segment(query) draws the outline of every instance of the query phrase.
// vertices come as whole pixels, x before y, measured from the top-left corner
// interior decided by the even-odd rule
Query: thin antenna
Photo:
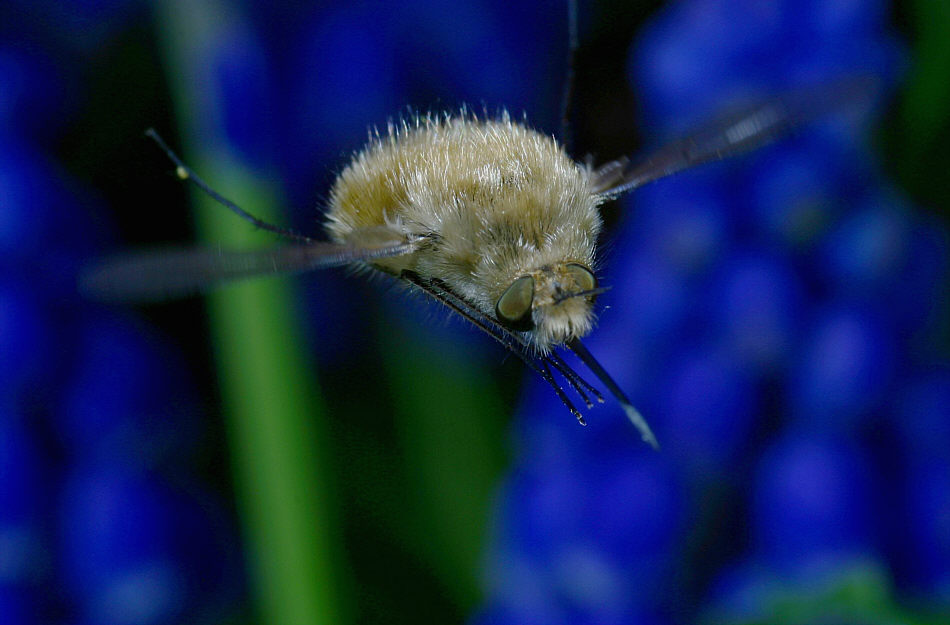
[[[252,215],[214,190],[187,166],[158,134],[154,129],[150,128],[145,132],[146,136],[155,141],[168,157],[176,166],[176,174],[180,179],[192,182],[203,192],[214,200],[240,217],[248,221],[258,228],[301,243],[312,243],[316,241],[312,238],[296,233],[291,230],[268,223]]]
[[[569,155],[573,152],[573,134],[571,128],[571,116],[573,111],[576,65],[576,54],[579,46],[578,39],[578,31],[577,4],[576,0],[568,0],[568,33],[569,45],[567,71],[562,92],[561,113],[561,139],[566,151]]]
[[[645,419],[636,409],[621,389],[579,339],[575,338],[567,343],[568,348],[575,353],[588,368],[593,372],[615,397],[621,405],[628,418],[641,434],[641,439],[655,449],[659,450],[659,445],[653,433]]]
[[[554,298],[554,303],[557,304],[566,300],[578,297],[595,297],[612,289],[612,285],[581,291],[560,294]]]

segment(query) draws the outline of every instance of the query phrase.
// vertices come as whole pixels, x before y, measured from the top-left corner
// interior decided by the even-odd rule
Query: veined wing
[[[736,156],[759,148],[785,136],[803,125],[839,110],[870,101],[879,87],[879,80],[871,75],[845,78],[837,82],[802,88],[723,115],[691,134],[662,147],[641,161],[633,162],[624,158],[607,163],[594,171],[593,189],[596,193],[614,197],[654,181],[695,166]]]
[[[345,265],[356,262],[405,255],[415,250],[415,242],[400,242],[371,247],[361,247],[324,242],[309,243],[248,251],[220,250],[206,248],[162,249],[120,254],[91,265],[82,272],[79,281],[80,290],[88,297],[102,301],[117,302],[154,302],[195,294],[225,282],[260,276],[301,272]]]

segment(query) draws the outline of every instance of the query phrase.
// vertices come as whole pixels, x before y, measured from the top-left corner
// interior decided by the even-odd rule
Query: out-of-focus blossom
[[[228,524],[195,523],[211,510],[194,513],[195,503],[170,494],[158,472],[158,461],[176,453],[184,460],[199,435],[197,403],[183,366],[174,364],[174,349],[143,325],[79,299],[75,286],[77,270],[98,250],[109,227],[94,220],[101,212],[100,201],[44,152],[60,131],[68,108],[78,106],[80,94],[62,97],[64,83],[72,84],[75,67],[55,64],[71,54],[79,57],[102,40],[132,11],[134,3],[77,3],[66,5],[12,3],[1,11],[19,13],[16,45],[0,45],[0,299],[0,622],[27,625],[56,622],[114,623],[162,623],[208,611],[209,597],[232,592],[240,578],[221,573],[233,569],[233,557],[215,541],[234,537]],[[76,27],[69,42],[63,39],[68,23]]]
[[[540,386],[529,391],[523,408],[522,453],[505,491],[491,572],[499,572],[486,613],[505,623],[529,623],[533,613],[518,606],[572,606],[580,622],[615,622],[614,606],[627,600],[630,622],[650,622],[650,615],[686,622],[702,612],[730,619],[767,618],[776,603],[794,597],[818,610],[837,589],[856,585],[886,596],[885,569],[937,595],[945,580],[946,533],[937,520],[948,512],[937,462],[918,462],[917,454],[946,455],[941,440],[942,377],[916,382],[915,357],[940,308],[935,297],[947,272],[947,235],[884,181],[861,136],[878,109],[866,106],[840,113],[752,156],[710,166],[653,184],[622,200],[630,219],[617,239],[605,273],[614,290],[601,297],[608,305],[589,343],[657,430],[665,469],[677,476],[660,491],[646,483],[616,480],[617,468],[649,454],[621,431],[622,417],[612,409],[590,416],[587,430],[547,424],[559,414],[555,403],[541,399]],[[891,88],[903,66],[901,47],[887,28],[885,2],[855,1],[816,3],[685,0],[664,6],[644,30],[630,54],[630,72],[644,125],[662,142],[724,109],[802,86],[869,74]],[[553,574],[552,555],[586,549],[591,561],[607,562],[653,591],[640,595],[604,575],[596,602],[575,605]],[[674,587],[685,596],[709,596],[709,605],[669,606],[658,589]],[[641,537],[680,554],[676,563],[644,555]],[[901,447],[912,457],[913,494],[903,497]],[[662,518],[675,534],[654,535],[640,523]],[[593,541],[597,527],[610,527],[611,541]],[[590,500],[613,483],[606,506]],[[676,520],[661,515],[676,500]],[[567,619],[563,610],[551,613],[549,623]],[[594,513],[598,522],[572,529]],[[931,555],[887,558],[901,552]],[[727,529],[712,536],[709,526]]]

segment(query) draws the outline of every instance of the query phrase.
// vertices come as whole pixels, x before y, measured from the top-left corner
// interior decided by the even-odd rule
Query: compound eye
[[[596,278],[590,270],[581,264],[575,263],[571,263],[566,265],[565,269],[574,281],[580,291],[589,291],[597,288],[597,282]]]
[[[496,304],[496,316],[502,324],[512,329],[523,331],[530,330],[533,326],[531,311],[535,285],[532,276],[522,276],[514,281],[499,298]]]

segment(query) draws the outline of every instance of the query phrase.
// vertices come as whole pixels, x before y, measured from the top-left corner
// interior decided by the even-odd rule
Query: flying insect
[[[187,249],[135,252],[112,257],[88,268],[80,278],[80,288],[95,299],[125,302],[156,301],[193,294],[223,282],[257,276],[348,266],[394,276],[437,300],[493,338],[544,379],[582,425],[586,420],[555,377],[557,373],[589,408],[604,398],[557,354],[557,348],[568,348],[582,361],[618,401],[644,441],[656,448],[658,443],[645,419],[581,341],[594,327],[596,297],[606,289],[598,285],[598,240],[602,227],[601,209],[608,200],[680,171],[757,149],[869,91],[867,79],[845,79],[840,82],[792,91],[724,115],[641,160],[619,159],[597,167],[570,158],[563,144],[504,113],[491,119],[466,112],[412,117],[377,134],[351,160],[334,182],[325,214],[325,239],[306,236],[258,219],[212,189],[182,161],[154,131],[147,131],[175,164],[180,178],[190,181],[241,218],[286,240],[286,245],[256,250]]]

